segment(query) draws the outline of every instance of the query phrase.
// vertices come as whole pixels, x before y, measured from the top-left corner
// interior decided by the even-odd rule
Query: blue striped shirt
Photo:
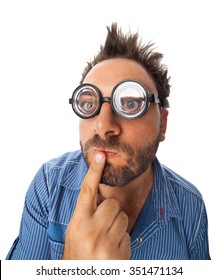
[[[156,157],[154,164],[154,184],[152,190],[149,195],[131,234],[131,259],[138,260],[146,259],[149,260],[167,260],[210,259],[208,246],[207,217],[205,206],[201,195],[197,189],[190,183],[171,170],[160,164]],[[61,259],[63,253],[66,228],[72,216],[83,179],[87,171],[87,168],[80,151],[65,154],[42,165],[33,180],[27,192],[21,222],[19,235],[12,246],[7,256],[7,259],[27,259],[25,260]]]

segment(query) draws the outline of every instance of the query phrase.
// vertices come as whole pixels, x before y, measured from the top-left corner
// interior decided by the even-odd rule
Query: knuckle
[[[120,211],[122,212],[119,212],[119,218],[122,222],[124,224],[128,224],[128,219],[129,221],[128,216],[124,211]]]
[[[118,213],[120,208],[120,205],[118,200],[112,197],[108,198],[105,201],[106,209],[107,207],[108,211],[112,212],[113,213]]]
[[[112,207],[116,208],[120,208],[120,204],[118,200],[112,197],[111,197],[107,199],[111,206]]]
[[[130,235],[126,232],[124,235],[123,241],[128,245],[132,244],[131,243],[131,239]]]
[[[88,181],[88,180],[85,179],[82,185],[82,187],[80,191],[80,194],[84,195],[89,196],[93,194],[93,188]]]

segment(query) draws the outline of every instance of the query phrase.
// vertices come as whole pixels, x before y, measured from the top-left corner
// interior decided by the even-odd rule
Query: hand
[[[98,152],[92,161],[89,169],[82,185],[75,210],[67,229],[66,234],[65,245],[63,259],[105,259],[130,259],[130,237],[127,232],[128,220],[128,216],[122,211],[120,211],[120,203],[114,198],[107,198],[99,204],[98,201],[98,189],[106,159],[105,154]]]

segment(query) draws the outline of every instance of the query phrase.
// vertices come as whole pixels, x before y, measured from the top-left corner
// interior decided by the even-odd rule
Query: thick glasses
[[[103,97],[99,89],[95,86],[91,84],[87,83],[82,84],[76,88],[72,95],[72,97],[69,101],[75,113],[81,118],[85,119],[92,118],[99,114],[101,107],[104,102],[108,102],[111,106],[114,113],[118,116],[122,118],[130,120],[138,118],[144,114],[148,109],[151,103],[160,103],[160,99],[153,94],[150,93],[139,81],[133,80],[127,79],[129,80],[124,80],[115,85],[113,89],[110,97]]]

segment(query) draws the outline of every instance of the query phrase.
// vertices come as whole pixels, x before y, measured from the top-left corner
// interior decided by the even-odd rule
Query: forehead
[[[119,82],[126,79],[135,79],[143,83],[146,88],[153,93],[157,91],[156,88],[155,83],[149,74],[143,66],[133,60],[120,58],[113,58],[115,59],[110,59],[102,61],[93,67],[84,79],[84,83],[90,83],[98,87],[102,92],[109,91]]]

